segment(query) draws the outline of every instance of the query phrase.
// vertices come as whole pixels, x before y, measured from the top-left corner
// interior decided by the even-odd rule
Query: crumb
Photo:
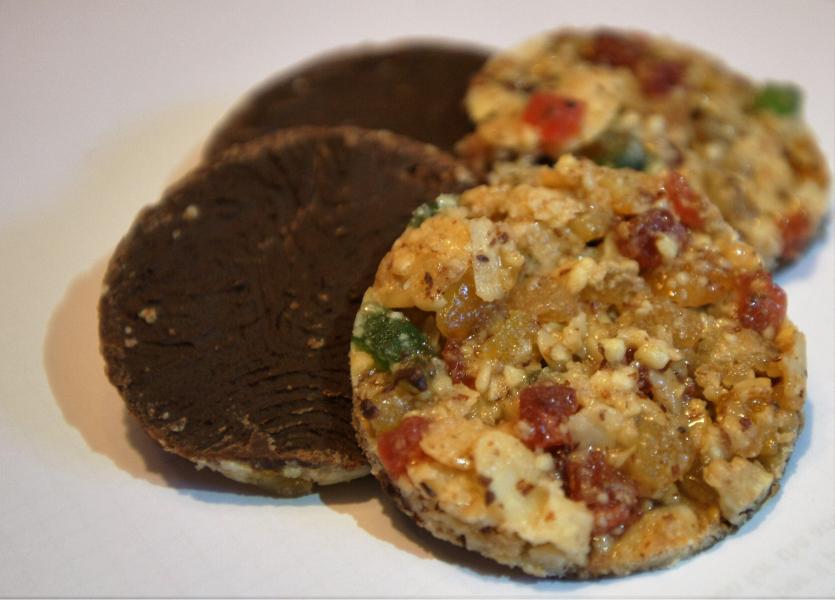
[[[192,204],[185,208],[182,215],[184,219],[189,220],[193,220],[199,217],[200,213],[199,209],[196,205]]]
[[[152,324],[156,322],[158,315],[156,307],[146,307],[141,310],[137,315],[144,320],[147,324]]]

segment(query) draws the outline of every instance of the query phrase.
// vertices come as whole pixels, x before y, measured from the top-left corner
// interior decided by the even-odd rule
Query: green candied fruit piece
[[[587,151],[588,156],[598,164],[609,167],[620,168],[630,168],[635,170],[642,171],[646,169],[648,162],[647,152],[641,142],[633,135],[621,132],[610,131],[603,134]]]
[[[356,347],[372,356],[379,368],[390,372],[392,364],[415,358],[432,356],[436,354],[425,334],[400,313],[381,309],[370,313],[365,318],[360,329],[359,334],[352,337],[352,341]]]
[[[786,116],[791,116],[795,115],[799,112],[802,102],[802,94],[798,87],[791,84],[786,84],[768,83],[761,88],[754,100],[754,108],[758,110],[767,110],[779,115]]]
[[[417,228],[426,220],[436,214],[440,211],[449,208],[458,206],[458,196],[453,194],[440,194],[436,199],[430,202],[422,204],[415,209],[409,222],[409,227]]]

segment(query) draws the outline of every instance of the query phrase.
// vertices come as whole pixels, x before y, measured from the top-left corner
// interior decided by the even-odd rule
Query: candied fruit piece
[[[494,322],[490,331],[491,335],[483,344],[479,352],[479,358],[495,361],[500,364],[525,365],[534,359],[537,348],[535,342],[536,324],[526,312],[518,310],[510,310],[506,317]]]
[[[640,39],[633,36],[626,36],[613,31],[601,30],[594,35],[592,42],[585,55],[587,59],[598,64],[613,66],[620,66],[631,67],[637,64],[640,59],[645,56],[647,49],[646,44]]]
[[[655,58],[640,61],[635,69],[635,73],[640,83],[642,91],[649,96],[663,96],[681,83],[684,75],[685,66],[682,62]]]
[[[435,352],[424,332],[413,324],[401,313],[385,310],[380,310],[367,316],[362,326],[362,335],[352,337],[352,343],[359,349],[370,354],[379,368],[389,371],[393,364],[407,360],[434,355]]]
[[[649,161],[648,152],[638,137],[634,134],[611,130],[603,133],[591,144],[583,149],[583,153],[600,165],[617,168],[629,168],[642,171],[646,168]],[[574,223],[569,225],[574,230]]]
[[[469,366],[463,352],[460,342],[449,338],[446,342],[442,351],[442,357],[446,366],[453,383],[462,383],[467,386],[474,389],[475,379],[469,371]]]
[[[534,448],[548,448],[570,444],[570,435],[563,425],[569,416],[577,412],[579,408],[577,403],[575,390],[569,386],[557,384],[539,384],[522,389],[519,395],[519,417],[531,426],[532,433],[525,441]]]
[[[793,260],[799,256],[808,243],[812,233],[812,224],[807,214],[803,211],[797,211],[783,218],[778,224],[781,232],[782,242],[781,259],[787,261]]]
[[[420,441],[429,426],[429,420],[419,416],[412,416],[405,419],[395,428],[379,436],[378,441],[378,453],[385,469],[392,477],[396,478],[404,474],[408,465],[421,459],[424,455],[420,445]]]
[[[689,469],[694,458],[694,451],[690,443],[687,428],[683,426],[676,426],[661,415],[654,417],[643,415],[637,419],[638,442],[632,455],[624,466],[626,473],[635,481],[642,496],[652,497],[683,476]]]
[[[693,467],[677,482],[678,489],[688,498],[703,506],[710,506],[716,504],[718,497],[716,491],[705,482],[702,475],[702,465],[698,463],[694,463]]]
[[[670,298],[678,305],[682,307],[699,307],[720,302],[726,298],[735,285],[733,274],[727,269],[721,266],[718,260],[698,251],[697,259],[675,264],[677,269],[670,269],[653,271],[648,279],[659,293]]]
[[[795,85],[783,83],[769,82],[762,87],[755,98],[752,106],[757,110],[766,110],[781,116],[794,116],[799,112],[802,102],[802,93]]]
[[[607,533],[620,526],[632,522],[637,516],[638,493],[635,484],[624,474],[607,463],[603,452],[596,449],[585,454],[582,458],[572,457],[566,465],[566,479],[568,496],[572,499],[584,502],[594,512],[594,535],[601,535]]]
[[[522,115],[522,120],[534,126],[538,129],[543,150],[548,151],[558,149],[568,141],[577,136],[580,131],[586,105],[576,99],[552,93],[539,92],[532,95]]]
[[[772,326],[776,332],[786,315],[787,299],[784,290],[778,285],[773,282],[771,274],[763,271],[751,274],[745,274],[739,278],[739,293],[737,306],[739,319],[743,326],[761,332]]]
[[[672,204],[674,210],[683,224],[692,228],[699,229],[703,227],[704,223],[700,210],[702,205],[700,197],[690,186],[684,176],[674,170],[667,175],[665,182],[665,189]]]
[[[552,322],[566,322],[574,316],[578,309],[577,297],[569,293],[563,284],[554,277],[545,277],[529,277],[525,281],[514,287],[508,300],[508,304],[511,310],[518,310],[533,316],[539,323]]]
[[[661,264],[663,259],[656,243],[661,234],[667,234],[681,246],[687,241],[687,231],[670,211],[662,209],[651,209],[634,217],[627,221],[620,224],[617,231],[618,235],[616,240],[618,248],[623,255],[637,261],[642,271],[653,269]]]
[[[458,283],[447,290],[444,295],[446,303],[442,309],[437,312],[436,323],[439,330],[445,337],[458,340],[468,337],[479,324],[483,322],[490,313],[493,307],[477,296],[473,274],[470,269]]]
[[[684,76],[685,65],[681,62],[655,57],[650,54],[648,45],[640,38],[633,35],[625,35],[612,31],[604,30],[596,33],[590,46],[585,53],[585,58],[595,63],[615,67],[626,67],[634,73],[644,93],[649,96],[662,96],[680,83]]]
[[[414,408],[415,399],[412,393],[405,391],[398,386],[384,389],[373,401],[364,399],[361,409],[366,418],[377,433],[388,431],[393,429],[398,425],[405,414]]]

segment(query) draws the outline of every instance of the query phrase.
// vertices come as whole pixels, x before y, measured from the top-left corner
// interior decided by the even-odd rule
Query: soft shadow
[[[156,485],[174,488],[195,498],[211,502],[275,504],[276,499],[267,496],[256,488],[235,482],[209,470],[197,470],[191,462],[165,451],[148,437],[127,409],[116,390],[108,381],[104,369],[104,362],[99,352],[97,306],[107,261],[103,259],[88,271],[73,280],[52,315],[47,328],[44,346],[44,366],[53,395],[67,423],[77,429],[91,450],[108,458],[119,468],[134,477]]]
[[[337,512],[352,517],[358,526],[367,533],[399,550],[425,560],[435,560],[462,567],[480,576],[530,585],[548,583],[561,591],[577,590],[585,586],[586,582],[570,581],[544,580],[524,574],[522,571],[501,565],[476,553],[436,538],[416,524],[396,507],[393,501],[383,493],[377,481],[371,477],[349,483],[320,488],[319,496],[325,505]]]
[[[438,560],[465,568],[481,576],[535,586],[540,589],[556,592],[569,592],[581,590],[591,582],[571,580],[541,579],[529,576],[518,570],[500,565],[473,552],[435,538],[402,513],[383,492],[375,479],[368,477],[361,480],[335,486],[320,488],[319,496],[324,504],[335,511],[353,518],[357,526],[376,538],[400,550],[425,560]],[[812,403],[807,403],[805,410],[806,421],[781,480],[781,487],[732,537],[738,537],[754,530],[766,519],[780,502],[784,486],[796,470],[798,464],[810,447],[814,419]],[[670,572],[680,568],[685,568],[689,563],[718,550],[724,544],[720,543],[661,570]],[[592,583],[600,587],[617,579],[607,577]],[[652,577],[656,570],[632,575],[631,578]]]
[[[810,279],[819,268],[818,264],[822,253],[829,243],[831,236],[833,235],[831,219],[827,218],[822,225],[820,230],[813,241],[805,250],[802,256],[795,261],[778,269],[775,274],[775,279],[781,286],[787,286],[796,281],[801,281]]]
[[[371,477],[349,483],[320,488],[319,495],[323,503],[335,511],[352,517],[359,527],[374,537],[421,559],[437,560],[462,566],[482,575],[528,582],[538,581],[536,579],[493,562],[477,554],[436,538],[421,528],[399,510],[383,492],[378,482]]]
[[[814,415],[815,407],[808,397],[807,397],[803,407],[803,424],[797,440],[791,457],[784,471],[781,482],[785,483],[797,469],[798,463],[807,452],[811,444],[812,434],[813,428],[815,424],[815,419]]]

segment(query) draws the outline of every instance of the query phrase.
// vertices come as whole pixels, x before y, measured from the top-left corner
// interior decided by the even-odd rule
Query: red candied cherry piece
[[[648,45],[641,39],[635,36],[622,35],[616,32],[603,30],[595,35],[585,56],[588,60],[597,64],[628,68],[635,74],[644,93],[649,96],[663,96],[682,81],[685,68],[681,62],[650,56]]]
[[[585,111],[585,107],[582,102],[568,97],[553,93],[538,92],[532,95],[522,116],[523,121],[534,126],[539,130],[542,148],[546,151],[557,149],[580,132],[582,122]]]
[[[625,36],[612,31],[602,30],[595,34],[587,56],[589,60],[598,64],[614,66],[634,67],[645,54],[647,49],[643,41],[633,36]]]
[[[683,224],[689,227],[699,229],[703,227],[704,223],[700,210],[702,205],[700,197],[690,186],[685,177],[676,171],[671,171],[667,176],[665,180],[665,188],[674,210]]]
[[[396,478],[405,473],[408,465],[419,460],[424,454],[419,444],[429,424],[429,420],[419,416],[412,416],[406,418],[395,428],[380,435],[377,440],[378,448],[378,453],[385,469],[391,476]]]
[[[541,384],[525,388],[520,393],[520,418],[528,423],[532,429],[531,435],[525,440],[530,447],[545,449],[572,443],[569,436],[562,426],[569,416],[577,412],[579,408],[577,403],[575,390],[569,386],[557,384],[549,385]]]
[[[682,246],[688,238],[688,232],[669,210],[662,209],[651,209],[634,217],[621,226],[618,230],[616,241],[618,248],[623,255],[636,261],[642,271],[650,270],[661,264],[662,257],[656,245],[659,234],[666,234],[675,239]]]
[[[797,211],[787,216],[779,222],[779,227],[781,232],[782,242],[781,258],[784,260],[792,260],[798,257],[806,246],[812,234],[812,225],[810,219],[804,211]]]
[[[475,385],[475,379],[470,373],[459,343],[454,340],[447,339],[441,354],[453,383],[462,383],[468,387],[474,389]]]
[[[642,91],[649,96],[662,96],[667,94],[682,81],[684,74],[684,65],[679,62],[661,59],[653,59],[644,61],[638,66],[636,74],[640,82]]]
[[[630,523],[638,516],[636,508],[638,502],[637,487],[628,477],[607,463],[602,452],[597,449],[586,454],[582,459],[572,458],[566,466],[566,478],[567,494],[571,499],[584,502],[594,513],[594,525],[593,534],[598,535],[607,533],[620,526]]]
[[[752,274],[746,274],[739,278],[740,285],[738,289],[738,318],[743,326],[759,332],[765,331],[768,327],[772,326],[775,332],[785,318],[787,309],[787,298],[784,290],[778,285],[773,282],[771,274],[764,271],[760,271]]]

